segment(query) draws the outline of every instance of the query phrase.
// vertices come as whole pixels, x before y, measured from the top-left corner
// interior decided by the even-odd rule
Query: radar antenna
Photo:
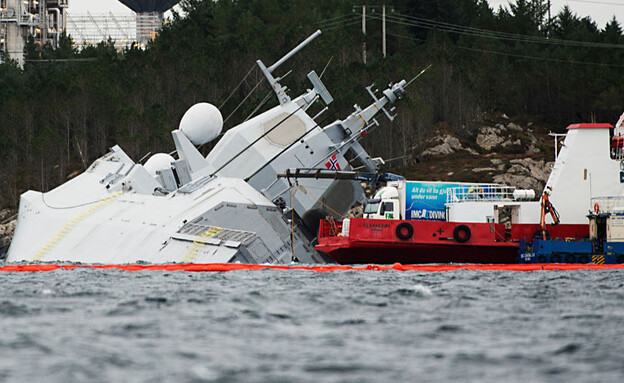
[[[318,30],[307,38],[279,60],[268,68],[264,64],[261,60],[257,60],[257,63],[260,69],[267,79],[276,94],[281,105],[282,105],[292,100],[286,93],[286,87],[284,87],[279,83],[280,77],[277,78],[273,77],[272,72],[307,45],[322,33]]]
[[[427,71],[432,65],[429,65],[411,80],[406,83],[404,79],[398,83],[394,84],[389,84],[389,88],[383,91],[382,94],[386,97],[390,104],[393,104],[396,100],[401,98],[404,93],[406,88],[414,81]],[[389,110],[382,106],[383,113],[388,117],[390,121],[393,121],[396,116],[395,114],[390,114],[395,111],[395,107],[391,107]],[[377,98],[372,90],[374,83],[368,87],[366,89],[375,102],[375,103],[379,103],[380,100]]]

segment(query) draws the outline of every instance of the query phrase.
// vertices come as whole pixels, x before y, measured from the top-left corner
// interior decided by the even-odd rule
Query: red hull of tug
[[[358,218],[350,218],[348,237],[339,235],[342,229],[341,224],[323,220],[319,229],[319,242],[316,249],[327,254],[339,264],[363,264],[367,263],[390,264],[397,262],[404,264],[437,263],[474,263],[505,264],[518,263],[519,240],[533,237],[540,225],[522,224],[514,224],[511,229],[506,229],[504,224],[476,223],[462,223],[438,221],[421,221],[381,220]],[[589,231],[588,225],[548,225],[547,230],[552,237],[569,238],[585,238]],[[414,230],[408,230],[406,223]]]

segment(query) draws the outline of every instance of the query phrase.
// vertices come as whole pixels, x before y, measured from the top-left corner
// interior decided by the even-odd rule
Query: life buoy
[[[402,240],[406,240],[410,239],[413,235],[413,229],[412,225],[407,222],[402,222],[397,225],[397,226],[395,231],[398,238]]]
[[[582,255],[578,257],[578,262],[582,264],[586,264],[590,262],[590,259],[588,255]]]
[[[459,225],[454,228],[453,236],[456,241],[460,243],[464,243],[468,241],[469,240],[471,236],[471,232],[470,228],[466,225]]]
[[[560,254],[556,253],[553,253],[550,257],[550,262],[553,263],[561,263],[561,258]]]
[[[598,202],[595,202],[593,206],[594,213],[598,214],[600,211],[600,207]]]
[[[567,254],[565,257],[565,262],[569,264],[577,263],[576,262],[576,256],[573,254]]]

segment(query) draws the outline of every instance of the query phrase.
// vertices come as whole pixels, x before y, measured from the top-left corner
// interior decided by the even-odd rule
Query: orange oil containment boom
[[[546,270],[550,271],[561,270],[591,270],[624,269],[624,264],[498,264],[476,264],[414,265],[403,265],[399,263],[391,265],[376,265],[354,266],[337,265],[315,266],[289,266],[246,264],[165,264],[143,265],[134,264],[116,265],[85,265],[63,264],[32,264],[6,265],[0,268],[0,272],[46,272],[60,270],[89,269],[110,269],[130,271],[176,271],[199,272],[221,272],[245,270],[282,270],[286,271],[303,270],[318,272],[353,271],[386,271],[390,270],[405,271],[438,272],[461,270],[502,271],[531,271]]]

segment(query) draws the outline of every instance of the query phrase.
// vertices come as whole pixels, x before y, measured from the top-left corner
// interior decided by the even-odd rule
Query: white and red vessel
[[[379,191],[366,207],[364,218],[348,218],[340,222],[325,219],[320,225],[317,250],[327,254],[338,263],[356,264],[361,263],[517,263],[519,255],[519,245],[537,237],[580,239],[589,236],[587,213],[600,210],[600,206],[592,202],[593,198],[604,196],[622,196],[624,189],[624,164],[619,135],[610,124],[591,123],[568,125],[565,141],[557,157],[541,198],[537,201],[525,201],[532,197],[530,192],[500,185],[433,183],[427,190],[431,196],[444,194],[443,212],[437,211],[433,205],[431,209],[415,209],[414,205],[419,200],[436,198],[424,195],[409,181],[392,181]]]

